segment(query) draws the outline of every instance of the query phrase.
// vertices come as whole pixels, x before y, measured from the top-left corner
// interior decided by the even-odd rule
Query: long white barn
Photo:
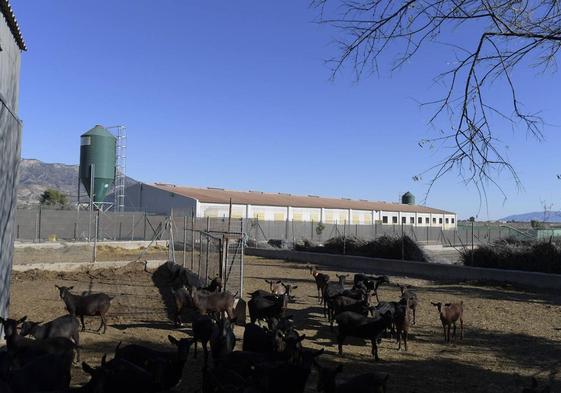
[[[269,193],[253,191],[242,192],[213,188],[193,188],[160,183],[152,184],[137,183],[126,188],[125,209],[129,211],[143,211],[160,214],[169,214],[173,208],[176,214],[194,215],[198,217],[229,217],[230,200],[232,204],[232,218],[246,218],[270,221],[282,221],[289,220],[311,222],[369,225],[374,223],[391,225],[402,224],[417,226],[440,227],[444,229],[455,228],[457,219],[455,213],[420,205],[318,197],[318,196],[300,196],[283,193]]]

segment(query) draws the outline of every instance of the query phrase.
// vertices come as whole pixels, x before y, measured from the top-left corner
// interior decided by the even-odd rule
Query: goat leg
[[[378,349],[377,345],[376,338],[372,338],[374,339],[371,339],[372,347],[372,354],[374,357],[376,362],[380,360],[378,354]]]
[[[84,332],[85,330],[84,315],[80,315],[80,318],[82,327],[81,331]]]

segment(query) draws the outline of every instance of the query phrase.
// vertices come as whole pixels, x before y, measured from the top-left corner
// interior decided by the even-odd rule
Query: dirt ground
[[[325,348],[326,354],[321,357],[322,364],[342,363],[344,367],[343,377],[370,371],[381,371],[390,373],[389,392],[520,392],[532,375],[542,383],[552,383],[552,392],[561,391],[561,293],[537,293],[521,291],[509,288],[460,283],[449,284],[399,277],[390,277],[391,282],[415,286],[420,302],[417,311],[417,324],[412,328],[408,352],[398,351],[396,342],[383,340],[379,352],[382,361],[374,362],[370,354],[370,345],[360,340],[349,339],[342,358],[336,354],[337,346],[317,303],[315,284],[304,264],[246,257],[244,292],[266,288],[265,278],[288,279],[299,287],[294,291],[298,299],[289,306],[300,332],[306,334],[305,347]],[[169,320],[170,304],[162,299],[162,292],[155,285],[155,274],[143,271],[143,264],[132,264],[123,268],[64,273],[37,271],[13,273],[10,313],[12,317],[28,316],[33,321],[47,321],[66,313],[54,285],[74,286],[74,293],[103,291],[115,297],[109,315],[109,327],[106,334],[100,335],[93,331],[99,326],[99,319],[87,318],[88,331],[82,334],[82,359],[96,366],[105,352],[111,357],[117,343],[140,343],[158,348],[171,348],[166,336],[184,337],[190,333],[190,324],[178,330]],[[458,344],[444,345],[438,313],[429,301],[449,302],[462,299],[465,306],[465,339]],[[201,357],[188,360],[182,383],[176,391],[185,392],[200,392]],[[379,292],[381,301],[398,299],[399,289],[394,286],[383,286]],[[77,366],[73,372],[73,384],[83,383],[88,378]],[[237,349],[241,349],[242,327],[236,327]],[[315,391],[315,371],[308,382],[308,391]],[[334,277],[334,271],[327,271]]]

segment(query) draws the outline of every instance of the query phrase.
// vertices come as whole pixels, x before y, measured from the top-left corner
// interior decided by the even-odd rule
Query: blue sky
[[[412,176],[433,165],[444,152],[420,150],[417,141],[437,134],[427,124],[431,111],[419,108],[417,102],[438,98],[442,91],[431,79],[454,60],[449,48],[430,46],[397,72],[386,71],[355,83],[350,72],[343,72],[333,82],[324,60],[338,53],[331,40],[337,35],[330,27],[314,23],[318,16],[306,1],[240,1],[232,2],[156,1],[11,1],[30,51],[22,55],[20,115],[24,122],[23,157],[51,162],[78,163],[79,135],[95,125],[126,124],[128,131],[128,175],[142,181],[206,186],[395,201],[400,193],[411,190],[420,201],[426,190],[426,182],[413,182]],[[516,74],[521,99],[534,111],[540,111],[549,124],[544,129],[546,141],[541,143],[508,129],[498,131],[525,187],[519,192],[505,173],[497,178],[509,196],[505,202],[498,191],[490,189],[487,208],[481,208],[476,190],[461,183],[455,174],[445,177],[433,189],[426,204],[458,212],[461,217],[497,218],[513,213],[540,210],[540,200],[555,204],[553,209],[561,209],[561,182],[554,176],[561,171],[560,147],[559,74],[538,75],[528,68]],[[509,97],[498,86],[490,98],[501,102]]]

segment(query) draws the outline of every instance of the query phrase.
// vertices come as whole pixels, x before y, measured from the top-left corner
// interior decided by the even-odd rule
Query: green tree
[[[48,188],[41,194],[40,199],[40,204],[48,206],[57,206],[64,207],[68,205],[68,199],[66,195],[60,191],[52,188]]]
[[[533,229],[542,229],[544,227],[543,223],[537,220],[532,220],[531,219],[530,224]]]

